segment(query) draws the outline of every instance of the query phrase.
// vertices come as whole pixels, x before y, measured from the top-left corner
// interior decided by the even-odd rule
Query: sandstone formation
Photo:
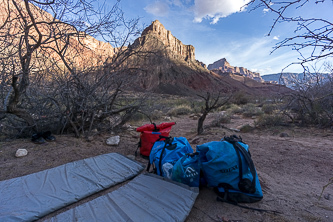
[[[212,64],[208,65],[208,69],[211,70],[220,70],[222,74],[223,73],[229,73],[240,74],[247,77],[255,80],[260,82],[264,82],[263,81],[259,73],[253,72],[243,67],[235,67],[230,65],[225,58],[223,58],[217,61]]]
[[[130,86],[137,90],[146,91],[150,91],[160,93],[188,95],[195,93],[195,91],[206,90],[212,88],[212,86],[218,85],[219,80],[214,80],[221,77],[210,72],[206,69],[204,64],[195,59],[195,48],[191,45],[185,45],[170,33],[160,22],[156,20],[142,32],[141,36],[135,40],[133,44],[128,46],[129,52],[133,54],[127,63],[136,68],[137,72],[132,76],[132,80],[135,79],[134,83]]]
[[[171,34],[171,31],[165,29],[165,27],[157,20],[156,20],[142,32],[142,38],[145,38],[145,36],[150,35],[155,35],[164,45],[170,56],[174,58],[181,58],[187,61],[188,60],[195,61],[195,48],[191,45],[185,45],[179,40]],[[141,41],[140,37],[138,40]]]

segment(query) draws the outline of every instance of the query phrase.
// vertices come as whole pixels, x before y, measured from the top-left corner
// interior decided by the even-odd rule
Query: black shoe
[[[31,140],[33,143],[40,144],[46,143],[45,139],[43,138],[41,133],[35,133],[37,134],[33,134]]]
[[[42,136],[46,141],[51,142],[55,141],[56,138],[52,135],[50,131],[46,131],[48,132],[44,132],[42,135]]]

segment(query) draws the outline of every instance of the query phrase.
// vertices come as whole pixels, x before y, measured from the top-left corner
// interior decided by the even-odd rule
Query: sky
[[[254,72],[258,72],[262,75],[284,72],[302,72],[302,68],[298,65],[293,65],[286,68],[291,62],[298,62],[299,54],[289,48],[282,48],[271,53],[275,44],[284,39],[293,35],[294,28],[292,24],[286,23],[278,24],[269,37],[268,34],[276,16],[274,13],[264,8],[253,10],[242,6],[250,1],[248,0],[121,0],[120,4],[127,18],[140,18],[140,24],[144,27],[149,25],[155,20],[159,20],[164,26],[168,30],[185,45],[194,45],[196,59],[208,65],[222,58],[226,58],[229,63],[233,66],[244,67]],[[307,6],[300,9],[295,9],[288,12],[292,15],[296,15],[300,12],[306,15],[313,16],[325,16],[332,21],[333,17],[332,11],[333,7],[331,0],[325,3],[316,5],[316,9],[312,6]],[[318,70],[321,68],[322,64],[315,64]]]

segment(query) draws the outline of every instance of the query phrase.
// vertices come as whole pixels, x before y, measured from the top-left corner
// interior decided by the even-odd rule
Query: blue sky
[[[267,35],[276,15],[268,11],[263,8],[252,11],[247,8],[239,9],[249,0],[121,0],[121,6],[127,18],[133,18],[140,17],[140,23],[148,27],[153,20],[158,20],[177,38],[185,44],[190,44],[194,46],[196,51],[196,59],[203,62],[207,65],[212,63],[222,58],[226,58],[229,63],[233,66],[241,66],[260,73],[262,75],[281,72],[289,63],[298,61],[299,54],[289,48],[283,48],[278,50],[271,54],[272,49],[276,43],[293,34],[294,28],[292,24],[286,23],[278,24],[269,37]],[[303,14],[311,16],[324,16],[332,21],[333,20],[332,5],[332,1],[326,1],[326,3],[317,5],[315,9],[310,5],[297,10],[287,12],[296,15],[301,9]],[[302,72],[302,68],[298,65],[294,65],[284,70],[286,72]],[[320,68],[321,64],[316,64],[317,68]]]

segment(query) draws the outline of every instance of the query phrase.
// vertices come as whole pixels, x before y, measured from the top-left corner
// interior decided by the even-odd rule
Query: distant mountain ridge
[[[322,73],[318,73],[308,74],[304,75],[304,73],[276,73],[278,74],[273,74],[263,75],[262,78],[267,82],[275,84],[280,84],[290,88],[295,88],[298,84],[307,83],[313,83],[311,84],[318,83],[328,81],[328,80],[333,78],[333,74]]]

